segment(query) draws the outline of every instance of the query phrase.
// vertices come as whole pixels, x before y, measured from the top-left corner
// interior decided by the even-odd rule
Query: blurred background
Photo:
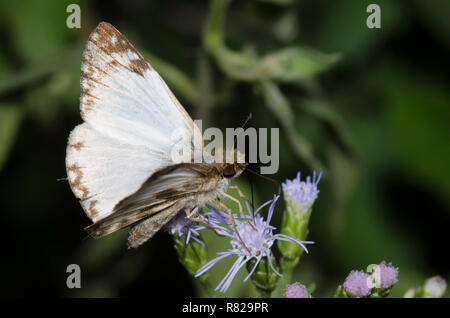
[[[100,21],[110,22],[125,35],[159,72],[194,119],[202,119],[205,127],[239,127],[250,112],[254,115],[249,127],[280,127],[280,170],[273,177],[281,182],[301,171],[304,177],[315,169],[323,171],[319,197],[312,213],[309,238],[317,243],[302,258],[293,278],[307,285],[316,284],[315,297],[328,297],[352,269],[365,269],[367,265],[385,260],[400,268],[399,282],[392,291],[392,296],[401,296],[408,288],[420,286],[427,277],[438,274],[450,279],[448,233],[450,222],[450,150],[449,146],[450,100],[448,59],[450,46],[449,2],[444,0],[428,1],[281,0],[191,1],[0,1],[0,199],[2,296],[114,297],[121,296],[202,296],[201,290],[178,261],[171,237],[162,231],[137,250],[127,251],[125,244],[127,231],[123,230],[97,241],[87,238],[83,228],[91,223],[72,193],[65,177],[65,150],[68,134],[81,120],[79,113],[79,81],[82,50],[90,33]],[[252,177],[257,204],[271,199],[277,188],[263,179]],[[243,269],[225,296],[254,296],[252,284],[240,282],[246,273]],[[66,268],[70,264],[81,265],[82,289],[68,289]],[[381,29],[368,29],[366,6],[374,2],[381,6]],[[81,7],[81,28],[68,29],[66,7],[75,2]],[[208,245],[211,258],[219,251],[228,247],[227,241],[204,231],[204,238]],[[210,271],[212,284],[217,284],[231,264],[229,259]],[[284,203],[280,200],[274,215],[274,225],[280,224]],[[249,179],[241,177],[238,183],[249,193]]]

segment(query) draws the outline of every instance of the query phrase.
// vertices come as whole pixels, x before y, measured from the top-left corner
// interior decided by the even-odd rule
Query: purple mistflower
[[[320,172],[316,178],[316,173],[314,170],[313,174],[312,181],[310,176],[306,176],[306,181],[301,181],[301,174],[299,171],[296,178],[292,180],[286,180],[286,182],[282,184],[283,192],[286,201],[288,205],[292,207],[296,211],[302,211],[311,207],[317,198],[319,191],[317,187],[319,182],[321,178],[322,173]]]
[[[370,279],[369,275],[363,271],[358,271],[352,270],[346,279],[343,285],[345,290],[350,296],[357,297],[364,297],[370,295],[371,292]]]
[[[428,297],[434,298],[438,298],[442,297],[446,290],[447,286],[446,280],[440,276],[434,276],[430,278],[425,282],[424,290],[427,298]]]
[[[184,210],[182,210],[170,221],[163,228],[168,232],[169,232],[174,236],[183,237],[181,236],[186,235],[186,244],[188,244],[191,238],[203,246],[205,244],[198,238],[199,234],[198,231],[206,228],[205,226],[196,224],[190,221],[186,218],[186,214]]]
[[[308,251],[304,244],[313,244],[313,242],[307,241],[300,241],[283,234],[273,234],[274,227],[269,224],[274,210],[275,204],[279,197],[275,195],[273,200],[268,201],[263,204],[253,213],[247,203],[247,208],[250,214],[249,216],[241,216],[235,215],[236,228],[244,243],[248,250],[243,245],[229,222],[229,215],[210,206],[211,212],[206,213],[208,220],[214,227],[218,233],[230,238],[231,248],[224,252],[217,253],[219,256],[211,260],[197,271],[195,277],[199,277],[206,272],[222,259],[234,255],[239,256],[231,268],[216,288],[215,291],[225,292],[228,288],[237,273],[250,259],[255,258],[256,260],[254,267],[243,281],[247,281],[251,276],[259,263],[266,256],[272,269],[277,275],[282,276],[274,267],[271,261],[271,247],[276,239],[293,242],[301,245],[307,253]],[[265,220],[259,213],[261,209],[270,204],[267,220]]]
[[[285,298],[308,298],[310,297],[306,287],[298,282],[294,283],[286,286],[284,293]]]
[[[398,268],[393,267],[391,263],[387,264],[384,260],[379,266],[380,280],[381,285],[380,283],[381,288],[390,288],[395,284],[398,282]]]

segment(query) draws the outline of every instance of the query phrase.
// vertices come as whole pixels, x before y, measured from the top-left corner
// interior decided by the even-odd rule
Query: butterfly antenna
[[[277,185],[277,194],[280,195],[281,191],[281,187],[280,183],[276,180],[274,179],[261,174],[249,168],[247,168],[246,171],[248,171],[261,177]]]
[[[242,129],[237,136],[236,134],[235,137],[235,141],[234,139],[236,147],[237,147],[237,139],[240,134],[244,129],[244,128],[248,122],[252,117],[252,113],[249,113],[245,121],[244,122],[239,128],[243,128]]]
[[[252,117],[252,113],[249,113],[249,114],[244,122],[241,126],[241,128],[244,128],[245,126]]]
[[[248,200],[246,197],[245,199],[250,205],[252,213],[254,210],[254,196],[253,185],[253,181],[250,174],[244,174],[250,186],[251,196],[251,200]],[[248,169],[247,167],[246,169]]]
[[[254,207],[254,198],[253,183],[251,178],[250,179],[251,198],[251,201],[252,215],[255,210]]]

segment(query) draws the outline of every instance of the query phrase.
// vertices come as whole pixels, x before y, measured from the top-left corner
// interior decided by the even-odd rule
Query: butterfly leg
[[[218,233],[214,227],[210,224],[203,218],[194,216],[198,213],[199,207],[195,207],[192,211],[189,211],[189,209],[185,209],[186,217],[190,222],[195,222],[203,224],[215,232],[215,234],[222,237],[223,235]]]
[[[241,202],[235,198],[227,194],[224,195],[224,196],[237,203],[239,207],[241,217],[244,217],[242,207]],[[232,186],[231,188],[233,189],[237,189],[241,196],[242,197],[245,199],[246,199],[246,203],[248,204],[248,201],[242,191],[236,186]],[[254,228],[250,221],[248,219],[248,224],[253,228]],[[231,213],[230,217],[234,222],[234,218],[232,214]],[[233,229],[236,231],[236,230],[234,227]],[[240,235],[236,232],[238,235],[238,236]],[[241,242],[243,243],[242,239]]]
[[[189,212],[189,209],[185,209],[186,217],[189,220],[193,219],[194,217],[197,213],[199,209],[198,205],[197,207],[196,207]],[[199,219],[201,219],[200,217]]]
[[[237,185],[236,185],[229,186],[229,189],[236,190],[241,198],[243,198],[246,202],[248,210],[251,211],[249,207],[249,201],[246,196],[242,191]]]
[[[232,209],[222,202],[218,200],[213,201],[219,206],[226,210],[230,217],[230,220],[232,227],[238,238],[241,242],[245,249],[250,253],[252,253],[251,252],[242,239],[237,229],[236,224],[232,211]],[[240,205],[240,202],[231,196],[226,195],[224,196],[233,200],[233,201],[236,200],[239,204]],[[240,206],[240,208],[242,211],[242,206]]]
[[[235,202],[238,206],[241,217],[243,217],[243,209],[240,201],[232,196],[227,194],[226,192],[223,196],[226,198],[227,198]]]
[[[247,207],[248,210],[250,214],[253,214],[253,209],[250,209],[249,205],[249,201],[245,195],[242,191],[237,185],[232,185],[234,186],[229,186],[229,188],[237,191],[240,197],[244,199],[246,201]],[[250,221],[247,221],[248,223],[252,228],[256,230]],[[253,207],[253,202],[252,205]]]
[[[240,188],[236,185],[230,185],[229,188],[230,189],[236,190],[240,196],[242,198],[246,200],[247,202],[248,200],[247,198]]]

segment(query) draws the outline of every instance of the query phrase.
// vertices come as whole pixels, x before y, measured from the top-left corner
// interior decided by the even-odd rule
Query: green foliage
[[[254,284],[256,288],[261,294],[262,297],[270,297],[272,293],[275,289],[277,283],[279,279],[278,275],[273,271],[268,260],[265,256],[258,265],[250,278]],[[256,262],[256,261],[253,257],[247,264],[247,270],[250,272],[253,268]],[[275,258],[271,254],[271,261],[276,270],[279,271],[276,264]]]
[[[184,266],[186,268],[190,275],[194,276],[201,267],[206,264],[208,260],[207,255],[207,251],[205,247],[199,243],[193,240],[186,245],[186,236],[180,237],[174,237],[174,246],[177,252],[179,260]],[[210,292],[210,296],[212,296],[212,291],[208,281],[208,274],[206,273],[199,278],[200,281],[206,289]]]
[[[407,163],[409,169],[424,181],[439,188],[441,195],[450,195],[450,172],[447,168],[450,160],[450,150],[447,139],[449,127],[450,109],[449,105],[450,97],[447,90],[438,83],[429,82],[425,83],[417,78],[397,70],[390,79],[395,85],[396,89],[391,89],[387,91],[385,107],[385,117],[387,126],[393,137],[393,142],[398,148],[400,154]]]
[[[210,16],[204,36],[204,43],[207,50],[212,54],[223,71],[233,79],[252,82],[257,81],[275,80],[280,81],[297,81],[314,76],[320,72],[327,69],[333,64],[338,61],[339,54],[328,55],[297,45],[283,48],[259,58],[254,51],[244,50],[240,52],[233,51],[226,47],[224,36],[225,16],[230,0],[214,0],[211,6]]]
[[[23,115],[23,110],[17,105],[12,105],[0,104],[0,171],[12,148],[20,127],[22,121]]]
[[[308,232],[308,224],[312,209],[300,213],[300,211],[294,211],[289,205],[283,214],[281,229],[281,233],[300,241],[306,240]],[[282,270],[291,270],[298,264],[300,256],[303,254],[303,248],[297,244],[290,242],[280,240],[277,243],[282,256],[281,263]]]
[[[177,263],[171,240],[157,239],[135,253],[123,254],[125,230],[98,241],[81,242],[88,221],[66,182],[55,180],[66,176],[64,165],[65,142],[70,131],[79,121],[79,82],[81,53],[89,34],[101,19],[111,22],[128,37],[163,77],[194,119],[204,119],[205,126],[236,127],[252,112],[251,127],[280,127],[280,172],[273,177],[280,181],[293,177],[298,170],[308,173],[313,169],[325,171],[319,199],[309,226],[308,238],[317,242],[292,277],[317,282],[316,296],[329,296],[348,270],[386,259],[402,269],[399,282],[391,295],[401,297],[410,286],[419,286],[435,271],[448,278],[448,264],[441,257],[448,219],[450,186],[448,134],[449,110],[448,54],[450,29],[447,16],[449,1],[440,0],[432,5],[423,0],[405,2],[381,0],[382,30],[368,29],[365,25],[369,0],[319,1],[268,0],[250,1],[211,0],[209,10],[202,4],[171,1],[108,4],[107,10],[101,1],[74,1],[82,6],[82,29],[66,28],[66,6],[73,1],[0,1],[0,156],[2,224],[6,224],[4,238],[13,238],[5,244],[3,272],[30,271],[30,277],[20,274],[5,278],[3,290],[20,295],[28,292],[22,287],[33,279],[33,286],[45,285],[50,295],[68,294],[60,274],[68,263],[79,263],[86,267],[86,289],[79,291],[81,296],[110,296],[122,294],[156,295],[156,291],[148,290],[148,284],[160,287],[159,295],[168,294],[167,279],[181,280],[179,293],[192,294],[190,280]],[[241,271],[224,297],[257,295],[249,283],[240,283],[247,273]],[[256,201],[260,202],[273,196],[275,187],[263,180],[253,178]],[[208,258],[229,247],[225,240],[205,231],[205,241],[209,243]],[[219,283],[234,260],[219,262],[208,275],[212,283]],[[155,278],[155,273],[162,262],[165,274]],[[275,213],[275,225],[283,224],[281,214]],[[31,269],[23,267],[32,260],[40,263]],[[250,187],[242,180],[246,194],[250,196]],[[45,259],[52,259],[53,264],[42,266]]]

